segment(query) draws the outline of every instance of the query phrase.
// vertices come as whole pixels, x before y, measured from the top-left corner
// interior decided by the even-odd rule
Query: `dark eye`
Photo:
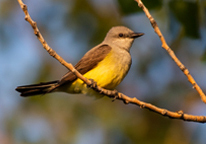
[[[119,37],[123,37],[123,33],[121,33],[120,32]]]

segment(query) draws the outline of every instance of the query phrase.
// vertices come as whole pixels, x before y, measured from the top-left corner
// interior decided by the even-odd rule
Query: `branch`
[[[166,50],[173,60],[184,74],[187,76],[188,80],[193,86],[194,90],[195,88],[196,90],[199,94],[201,98],[201,99],[205,104],[206,102],[206,97],[203,91],[202,90],[191,75],[189,71],[181,62],[177,57],[174,52],[172,49],[171,51],[171,49],[166,42],[166,41],[159,28],[156,22],[149,12],[148,10],[142,2],[141,0],[135,0],[138,4],[139,7],[143,10],[150,21],[151,24],[154,29],[155,33],[156,32],[160,39],[162,43],[162,48],[164,48]]]
[[[42,44],[44,48],[50,55],[56,59],[63,65],[68,69],[74,73],[77,77],[83,81],[90,87],[96,91],[107,96],[111,98],[113,98],[113,100],[117,99],[122,101],[126,104],[130,104],[128,103],[134,104],[140,106],[140,108],[144,108],[152,111],[167,117],[175,119],[181,119],[185,121],[190,121],[204,123],[206,122],[206,116],[196,116],[185,114],[181,111],[177,112],[172,112],[165,109],[159,108],[151,104],[143,102],[135,98],[131,98],[123,94],[118,92],[115,90],[111,91],[111,90],[104,89],[96,85],[96,83],[91,80],[89,80],[82,76],[74,67],[71,63],[68,63],[62,58],[53,50],[50,47],[44,39],[38,29],[37,26],[36,22],[33,21],[30,16],[27,10],[27,6],[21,1],[23,0],[18,0],[19,3],[22,9],[25,14],[25,20],[29,22],[32,27],[34,31],[34,33]]]

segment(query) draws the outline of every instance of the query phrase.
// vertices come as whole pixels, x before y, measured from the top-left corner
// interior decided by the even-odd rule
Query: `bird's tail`
[[[44,94],[48,93],[52,91],[56,88],[57,87],[55,87],[57,83],[58,85],[58,81],[49,81],[51,82],[46,82],[37,84],[27,85],[22,86],[18,86],[15,90],[21,93],[20,96],[26,97],[31,96],[42,94]]]

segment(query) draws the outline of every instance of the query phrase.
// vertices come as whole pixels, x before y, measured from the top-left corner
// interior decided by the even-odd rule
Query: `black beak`
[[[132,38],[136,38],[140,37],[144,35],[144,33],[131,33],[130,36]]]

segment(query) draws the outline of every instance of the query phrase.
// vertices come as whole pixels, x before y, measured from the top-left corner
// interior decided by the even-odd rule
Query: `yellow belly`
[[[97,85],[103,88],[112,90],[113,89],[123,80],[129,69],[131,63],[126,64],[122,64],[121,60],[117,59],[119,58],[114,58],[114,54],[113,56],[111,52],[106,58],[102,61],[94,68],[85,74],[83,75],[88,79],[93,79],[96,83],[97,81]],[[68,85],[66,89],[66,92],[69,93],[82,93],[91,95],[91,92],[93,95],[94,91],[86,86],[86,84],[84,84],[82,80],[78,79],[73,82],[73,83]]]

